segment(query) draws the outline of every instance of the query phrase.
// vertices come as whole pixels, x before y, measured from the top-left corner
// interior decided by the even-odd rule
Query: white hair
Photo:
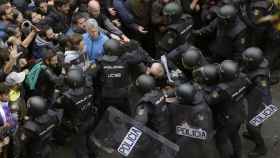
[[[94,28],[98,30],[99,26],[98,27],[98,22],[94,19],[90,18],[92,19],[88,19],[86,22],[86,27],[87,29]]]

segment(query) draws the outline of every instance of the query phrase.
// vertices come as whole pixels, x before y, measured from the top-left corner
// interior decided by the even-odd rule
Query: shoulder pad
[[[181,17],[182,20],[192,20],[193,17],[189,14],[183,14]]]
[[[23,128],[24,126],[24,129],[26,129],[30,131],[35,133],[36,132],[38,131],[38,125],[32,121],[28,121],[24,124]]]
[[[239,77],[240,79],[248,84],[252,84],[252,82],[247,74],[241,73],[240,73]],[[245,84],[245,83],[244,82],[244,84]]]
[[[250,73],[249,76],[250,79],[253,80],[257,77],[260,76],[265,76],[269,77],[270,76],[270,72],[269,69],[265,68],[258,68],[260,69],[256,70],[255,71]]]
[[[220,90],[221,91],[221,90],[224,91],[228,89],[230,87],[225,83],[221,83],[217,85],[218,89],[220,89],[218,90],[215,90],[218,92]]]
[[[143,98],[142,97],[141,102],[149,102],[153,104],[157,104],[157,102],[161,100],[162,97],[164,97],[164,95],[158,91],[154,90],[149,93],[145,94]]]
[[[47,113],[48,115],[52,117],[57,115],[57,112],[54,111],[49,109]]]
[[[239,72],[239,77],[242,78],[248,78],[248,75],[242,72],[240,74]]]
[[[262,68],[267,68],[268,70],[269,65],[269,61],[266,59],[264,59],[262,63],[261,63],[259,67]]]
[[[118,56],[114,56],[104,55],[102,58],[102,60],[112,62],[117,60],[120,58]]]

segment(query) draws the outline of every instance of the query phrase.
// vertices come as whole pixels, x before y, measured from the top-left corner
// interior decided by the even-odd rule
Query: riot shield
[[[130,158],[175,158],[176,154],[179,150],[178,146],[167,139],[141,124],[141,123],[134,120],[116,109],[110,106],[97,126],[94,130],[90,135],[90,141],[91,147],[94,146],[94,151],[97,158],[121,158],[125,157]]]

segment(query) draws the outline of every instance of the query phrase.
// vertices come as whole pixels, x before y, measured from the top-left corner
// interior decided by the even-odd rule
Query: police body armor
[[[174,139],[175,143],[180,146],[180,150],[178,154],[177,153],[177,158],[186,158],[184,157],[193,158],[213,158],[217,157],[216,153],[214,140],[213,137],[215,133],[213,126],[212,112],[208,106],[205,102],[203,98],[202,93],[197,93],[193,102],[193,105],[183,105],[177,102],[172,103],[169,105],[172,115],[172,127]]]
[[[218,87],[225,91],[230,97],[233,101],[237,102],[241,100],[245,95],[248,89],[251,85],[252,84],[250,80],[246,75],[241,73],[239,76],[239,77],[232,81],[224,83],[219,84]]]
[[[95,129],[91,134],[90,139],[91,143],[91,147],[94,146],[98,148],[95,149],[97,158],[121,158],[125,157],[130,158],[143,158],[143,154],[147,158],[175,158],[177,151],[178,153],[179,148],[177,145],[171,142],[167,139],[146,127],[141,123],[134,120],[116,109],[112,107],[109,107],[101,120],[98,125]]]
[[[243,100],[249,89],[252,83],[251,82],[247,76],[243,74],[240,74],[240,76],[232,81],[218,84],[217,87],[228,99],[219,104],[218,107],[214,107],[215,110],[214,110],[216,118],[215,117],[217,124],[218,122],[218,128],[222,126],[233,125],[237,125],[241,123],[245,118],[245,114]]]
[[[266,42],[263,38],[268,36],[270,35],[266,34],[272,32],[270,28],[271,26],[266,23],[258,23],[259,18],[264,17],[272,13],[274,9],[272,8],[274,8],[271,2],[270,1],[262,0],[253,0],[255,1],[250,1],[241,5],[240,6],[240,16],[246,25],[252,30],[250,34],[251,38],[251,44],[249,45],[262,45]],[[275,37],[275,35],[272,36]]]
[[[49,111],[45,114],[33,120],[30,120],[25,123],[22,130],[26,131],[32,135],[32,138],[24,138],[27,136],[21,136],[21,139],[31,139],[27,142],[31,143],[28,146],[27,152],[26,152],[29,158],[49,158],[49,157],[51,153],[51,144],[52,134],[56,126],[59,122],[59,119],[55,111],[47,110]]]
[[[100,62],[103,70],[101,77],[102,87],[102,97],[109,98],[123,98],[127,96],[127,92],[129,84],[128,73],[128,67],[126,63],[120,58],[119,57],[115,58],[114,57],[105,55],[101,60]]]
[[[86,127],[83,125],[89,125],[93,124],[97,112],[97,108],[94,103],[94,98],[93,89],[89,87],[81,87],[83,88],[75,89],[71,89],[65,92],[64,94],[68,99],[72,101],[73,104],[72,107],[66,109],[64,113],[65,113],[66,119],[69,119],[72,127],[73,127],[77,130],[85,130]],[[72,105],[68,105],[66,106],[70,106]]]
[[[160,90],[154,90],[149,93],[148,93],[140,100],[138,104],[143,103],[151,103],[148,105],[152,105],[152,107],[148,107],[149,111],[148,119],[149,118],[147,125],[149,127],[158,133],[163,136],[168,137],[171,131],[170,128],[170,114],[169,110],[165,101],[166,97]]]
[[[241,52],[245,49],[248,42],[247,31],[246,32],[247,27],[243,21],[238,17],[237,16],[234,22],[234,23],[227,27],[222,26],[222,24],[218,24],[216,39],[211,43],[210,44],[209,49],[213,52],[219,57],[222,57],[222,60],[226,59],[231,58],[233,57],[234,53]]]
[[[165,52],[169,52],[177,47],[181,44],[185,43],[188,39],[190,35],[190,33],[193,23],[191,18],[190,15],[185,14],[184,13],[176,24],[172,24],[168,26],[167,31],[160,41],[158,43],[159,48],[163,51]]]
[[[267,59],[263,59],[265,60],[259,65],[259,67],[252,71],[250,71],[246,72],[249,78],[253,81],[255,78],[256,80],[256,77],[262,76],[268,78],[266,79],[270,79],[270,71],[268,66],[269,66],[268,60]]]
[[[262,111],[265,107],[266,105],[270,105],[272,102],[272,98],[271,98],[269,81],[270,77],[270,71],[268,65],[268,61],[265,59],[263,63],[260,64],[259,68],[255,69],[256,70],[245,72],[249,75],[248,76],[252,82],[253,83],[250,89],[246,98],[247,98],[248,104],[248,112],[249,118],[253,118],[257,113]]]

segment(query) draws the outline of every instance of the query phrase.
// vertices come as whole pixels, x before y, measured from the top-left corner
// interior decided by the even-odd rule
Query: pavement
[[[270,119],[266,120],[264,124],[263,125],[262,131],[265,141],[266,144],[269,150],[267,155],[258,158],[280,158],[280,111],[277,112],[277,113],[273,115]],[[74,158],[73,154],[75,154],[71,151],[69,147],[63,147],[59,146],[61,147],[57,147],[52,158]],[[274,105],[280,106],[280,84],[272,86],[272,91],[273,101]],[[254,148],[254,144],[248,140],[244,139],[243,140],[243,146],[244,158],[247,158],[247,153]],[[243,131],[245,127],[243,126],[241,131]]]

